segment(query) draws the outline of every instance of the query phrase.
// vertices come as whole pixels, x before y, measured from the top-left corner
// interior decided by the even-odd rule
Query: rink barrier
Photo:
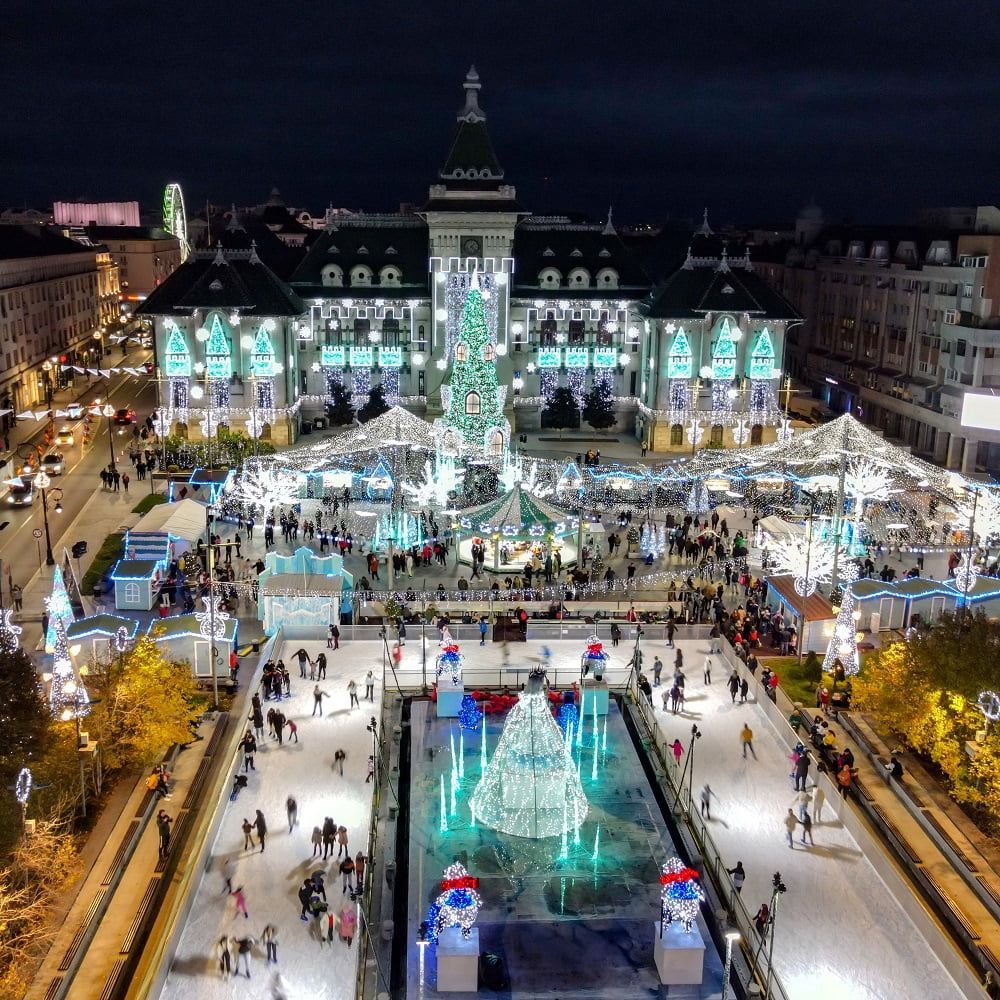
[[[841,794],[831,775],[814,768],[811,775],[815,784],[823,788],[827,807],[832,809],[844,828],[850,833],[897,903],[910,919],[939,961],[966,997],[983,998],[988,996],[970,963],[951,939],[946,936],[928,908],[933,905],[932,899],[926,904],[917,890],[922,887],[926,891],[930,883],[922,880],[924,869],[922,862],[917,862],[912,871],[916,886],[911,885],[861,814],[861,809],[855,809]],[[721,643],[721,656],[728,669],[736,669],[749,680],[754,700],[790,752],[803,738],[787,721],[794,707],[779,685],[773,703],[756,676],[751,675],[728,641],[723,639]],[[950,912],[942,899],[939,908],[941,917],[947,921]],[[881,821],[872,807],[868,807],[876,827]],[[885,830],[890,848],[898,841]],[[976,949],[981,952],[975,941],[971,941],[969,951]],[[897,830],[900,847],[905,841]]]
[[[208,822],[200,822],[193,833],[184,864],[176,870],[170,884],[170,890],[147,937],[147,946],[140,957],[130,982],[127,997],[132,998],[155,998],[161,994],[172,965],[180,939],[196,898],[198,885],[212,869],[212,853],[229,799],[229,787],[232,769],[231,765],[219,768],[212,783],[206,785],[203,803],[214,802]],[[244,732],[242,712],[248,708],[251,691],[259,687],[263,665],[271,656],[275,647],[285,640],[280,627],[262,646],[252,679],[245,688],[241,685],[244,701],[243,706],[230,710],[231,732],[219,744],[218,759],[233,762],[237,761],[237,749]]]
[[[649,739],[658,766],[654,769],[658,780],[664,785],[683,836],[686,831],[695,848],[691,860],[693,866],[709,876],[712,893],[721,904],[725,914],[740,933],[739,951],[746,971],[745,979],[752,980],[760,996],[766,996],[771,1000],[790,1000],[779,975],[773,969],[769,978],[766,957],[752,917],[736,890],[725,862],[706,825],[690,799],[686,784],[679,789],[675,779],[677,774],[667,740],[649,700],[634,684],[629,687],[626,705],[639,719]],[[734,951],[734,973],[737,966],[736,955]]]

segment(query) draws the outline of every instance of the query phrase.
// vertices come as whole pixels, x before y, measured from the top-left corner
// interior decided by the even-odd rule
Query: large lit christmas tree
[[[457,430],[466,442],[477,447],[489,448],[499,430],[505,444],[509,439],[509,424],[502,412],[496,365],[496,350],[486,322],[484,298],[474,274],[464,302],[454,354],[454,361],[448,403],[442,422],[443,426]]]
[[[74,622],[75,617],[65,585],[63,575],[60,568],[57,564],[54,568],[53,583],[51,595],[45,602],[48,615],[48,624],[45,637],[45,651],[52,654],[55,650],[56,644],[56,623],[58,619],[66,629]]]
[[[839,660],[844,669],[845,676],[859,673],[860,665],[857,641],[857,623],[855,619],[856,603],[851,583],[849,580],[845,586],[839,612],[823,663],[823,672],[835,675],[836,663]]]
[[[575,765],[566,748],[566,740],[552,714],[546,695],[544,673],[539,670],[531,673],[522,694],[506,720],[499,742],[472,798],[472,808],[478,823],[515,836],[534,839],[557,836],[577,828],[585,819],[589,807]]]

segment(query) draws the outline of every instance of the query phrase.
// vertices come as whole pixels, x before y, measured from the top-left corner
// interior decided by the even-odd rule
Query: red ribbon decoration
[[[443,891],[447,891],[459,889],[478,889],[479,885],[479,879],[468,875],[459,878],[445,879],[441,880],[441,887]]]
[[[680,872],[661,874],[659,880],[661,885],[669,885],[679,882],[696,880],[700,877],[697,872],[690,868],[683,868]]]

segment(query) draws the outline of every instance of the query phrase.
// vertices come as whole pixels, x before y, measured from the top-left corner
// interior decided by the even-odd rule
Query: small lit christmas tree
[[[576,768],[566,751],[564,736],[552,715],[546,695],[544,672],[537,670],[530,674],[524,691],[506,719],[498,744],[472,799],[472,808],[480,824],[514,836],[535,839],[557,836],[580,825],[587,815],[588,805]]]
[[[488,447],[498,430],[503,436],[504,442],[509,441],[509,424],[502,412],[496,363],[496,348],[487,325],[483,295],[479,287],[477,278],[474,273],[464,302],[454,354],[454,361],[447,408],[442,420],[443,426],[456,429],[465,441],[480,447]]]
[[[685,932],[689,931],[697,916],[700,904],[705,900],[705,894],[698,882],[699,876],[696,871],[688,867],[677,857],[672,857],[662,866],[660,875],[661,893],[661,931],[664,926],[674,921],[680,922]]]
[[[350,394],[344,386],[342,381],[332,381],[329,388],[328,397],[326,405],[326,416],[331,426],[343,426],[353,422],[355,413]]]
[[[75,620],[74,614],[65,585],[63,575],[60,567],[57,564],[54,568],[52,594],[45,602],[49,619],[45,639],[45,651],[52,654],[55,650],[56,638],[55,624],[57,620],[62,622],[64,629],[69,627]]]
[[[615,425],[616,415],[610,387],[607,381],[597,379],[584,397],[582,415],[584,420],[595,429],[606,429]]]
[[[823,662],[823,671],[835,676],[836,664],[838,660],[843,667],[845,675],[855,675],[859,672],[860,666],[857,642],[857,623],[854,616],[856,609],[856,602],[850,581],[845,586],[839,613],[834,628]]]
[[[73,666],[69,651],[65,628],[61,619],[55,619],[55,637],[53,655],[52,677],[49,694],[50,712],[53,717],[61,721],[67,721],[87,715],[90,711],[90,699],[82,680],[77,674]]]
[[[711,503],[708,489],[702,481],[696,481],[693,485],[688,497],[687,504],[687,513],[694,515],[698,515],[706,513],[711,509]]]

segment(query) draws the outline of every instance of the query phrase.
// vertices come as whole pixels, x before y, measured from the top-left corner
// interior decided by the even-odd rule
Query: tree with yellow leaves
[[[203,711],[197,704],[197,687],[187,662],[168,660],[154,640],[144,635],[122,656],[113,656],[106,664],[95,664],[89,673],[99,702],[95,707],[104,765],[110,769],[133,766],[147,766],[157,761],[170,745],[190,741],[192,737],[191,725]]]

